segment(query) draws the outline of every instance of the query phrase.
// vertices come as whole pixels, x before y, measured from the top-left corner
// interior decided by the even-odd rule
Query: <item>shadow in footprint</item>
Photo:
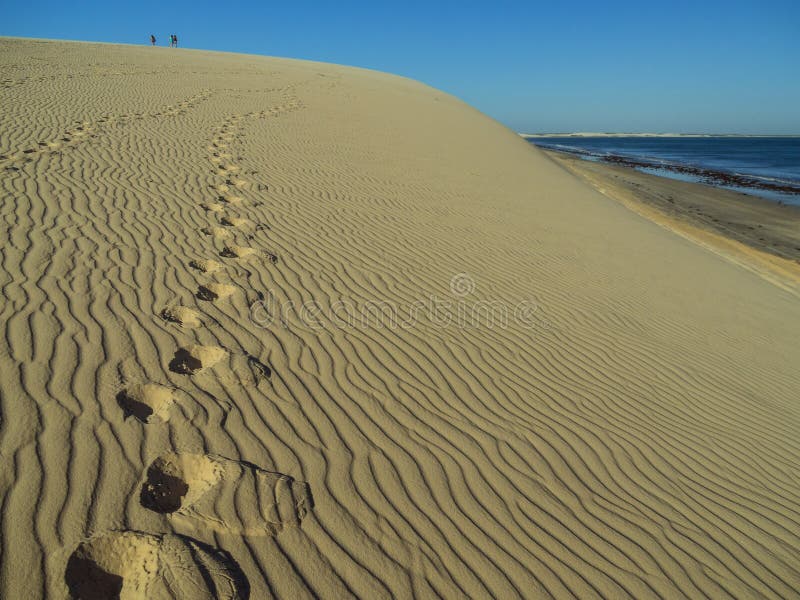
[[[72,598],[84,600],[103,600],[120,598],[124,579],[118,575],[105,571],[93,560],[89,558],[84,558],[73,553],[68,562],[65,575],[65,580]]]
[[[253,355],[248,354],[247,356],[248,364],[257,383],[260,378],[265,378],[269,379],[271,376],[271,369]]]
[[[161,311],[160,316],[165,320],[189,328],[200,326],[201,322],[199,315],[196,311],[190,308],[182,306],[175,306],[173,307],[168,307]]]
[[[203,366],[201,360],[194,356],[187,349],[179,349],[175,354],[173,359],[169,362],[169,369],[173,372],[181,374],[191,374],[202,369]]]
[[[196,293],[196,297],[201,300],[206,301],[213,301],[217,299],[217,295],[204,286],[200,286]]]
[[[214,460],[204,455],[185,454],[180,456],[176,455],[167,455],[154,460],[146,472],[146,479],[142,486],[140,494],[140,502],[143,507],[162,514],[173,513],[181,509],[184,504],[190,504],[220,481],[222,474],[222,467]]]
[[[124,414],[124,420],[132,416],[141,422],[148,423],[150,418],[154,411],[150,406],[141,402],[129,395],[127,391],[122,391],[117,394],[116,399]]]
[[[122,408],[125,420],[131,415],[142,423],[148,424],[158,420],[166,422],[169,418],[169,409],[175,400],[172,389],[158,384],[147,383],[145,384],[134,384],[119,392],[116,397],[118,404]]]
[[[125,531],[110,531],[94,536],[79,543],[67,561],[64,578],[70,598],[85,600],[105,600],[123,597],[160,598],[214,598],[220,600],[248,600],[250,596],[250,584],[241,568],[229,553],[189,537],[173,534],[158,535],[129,530]]]
[[[187,453],[168,453],[155,459],[148,469],[141,489],[140,500],[143,507],[166,515],[174,522],[203,522],[214,530],[230,534],[260,536],[274,536],[288,528],[298,527],[314,505],[309,484],[282,473],[264,470],[252,463],[234,460],[215,455]]]
[[[140,495],[141,506],[162,514],[171,513],[180,509],[183,497],[187,494],[189,487],[183,480],[178,477],[170,475],[153,465],[148,469],[147,478],[147,485],[143,486]]]
[[[224,299],[234,294],[235,288],[229,285],[216,283],[208,283],[210,284],[200,285],[195,295],[199,300],[206,301],[215,301],[220,299]]]
[[[170,362],[168,366],[171,371],[181,374],[194,374],[204,369],[212,367],[228,356],[228,352],[225,349],[215,346],[190,345],[190,346],[179,348]]]

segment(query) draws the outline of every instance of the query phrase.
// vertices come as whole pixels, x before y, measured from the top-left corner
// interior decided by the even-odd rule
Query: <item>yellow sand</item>
[[[792,597],[800,587],[800,302],[791,292],[634,213],[565,171],[506,128],[441,91],[392,75],[317,63],[159,48],[0,40],[0,154],[2,245],[0,257],[0,417],[1,598],[92,597],[119,592],[122,598],[323,598]],[[254,227],[223,227],[208,207],[219,200]],[[181,325],[160,316],[166,307],[196,310],[197,327]],[[252,248],[275,261],[219,257],[225,245]],[[147,383],[170,389],[174,403],[154,405]],[[224,261],[225,269],[191,268],[190,261]],[[228,297],[205,300],[195,296],[202,288]],[[212,234],[218,226],[231,235],[223,242]],[[142,404],[141,419],[126,414]],[[168,417],[150,419],[147,407]]]

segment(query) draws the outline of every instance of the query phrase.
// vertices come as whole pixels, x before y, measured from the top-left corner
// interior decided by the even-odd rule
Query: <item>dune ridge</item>
[[[359,69],[283,59],[155,48],[0,39],[0,166],[4,239],[0,256],[0,344],[0,598],[88,597],[117,592],[122,598],[173,597],[261,598],[424,597],[564,598],[795,597],[800,585],[799,360],[800,306],[794,296],[618,205],[554,164],[523,139],[453,97],[411,80]],[[185,565],[174,580],[168,565]]]

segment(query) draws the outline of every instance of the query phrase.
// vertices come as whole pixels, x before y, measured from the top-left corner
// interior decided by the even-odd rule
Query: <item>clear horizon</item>
[[[230,20],[216,18],[218,4],[178,2],[167,5],[149,1],[125,7],[90,0],[79,7],[50,1],[7,7],[0,35],[146,45],[152,32],[163,46],[170,32],[178,34],[181,47],[287,57],[364,67],[410,77],[457,96],[516,131],[527,133],[591,132],[798,135],[800,125],[800,79],[794,76],[800,52],[800,4],[781,0],[724,2],[715,0],[699,5],[681,0],[670,4],[669,10],[626,0],[602,4],[583,2],[562,6],[535,6],[520,2],[485,3],[444,1],[432,6],[415,0],[396,8],[360,1],[331,4],[310,1],[301,8],[245,2],[228,4],[233,12],[248,17]]]

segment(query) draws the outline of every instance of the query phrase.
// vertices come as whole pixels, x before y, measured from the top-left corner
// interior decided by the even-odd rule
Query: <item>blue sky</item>
[[[433,0],[386,3],[378,1],[224,2],[171,0],[130,2],[42,0],[19,3],[0,0],[0,35],[133,43],[144,43],[152,31],[162,44],[173,31],[187,47],[303,58],[372,68],[412,77],[456,95],[517,131],[674,131],[683,132],[800,133],[800,0],[711,0],[690,2],[682,0],[509,1]]]

